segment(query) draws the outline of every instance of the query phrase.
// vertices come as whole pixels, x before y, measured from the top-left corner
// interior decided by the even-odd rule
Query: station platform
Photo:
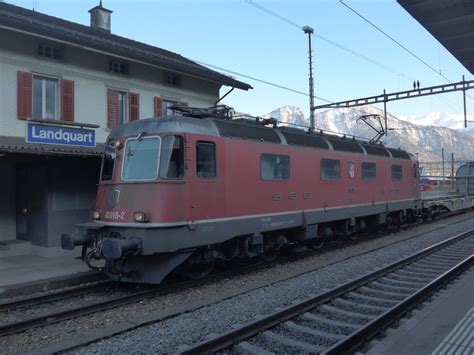
[[[419,310],[414,311],[412,316],[395,329],[387,331],[387,337],[375,344],[366,354],[373,355],[398,354],[414,354],[421,355],[428,354],[433,355],[450,354],[455,355],[474,354],[474,268],[472,268],[448,285],[446,289],[435,296]]]
[[[85,263],[71,255],[52,257],[46,257],[34,255],[24,255],[20,256],[10,256],[0,258],[0,298],[29,292],[35,292],[49,289],[49,287],[67,286],[78,282],[82,279],[87,280],[88,278],[93,279],[97,277],[96,272],[92,272]]]

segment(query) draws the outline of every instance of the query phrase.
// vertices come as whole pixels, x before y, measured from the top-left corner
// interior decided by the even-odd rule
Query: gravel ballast
[[[438,229],[371,252],[364,251],[370,243],[380,243],[377,239],[361,244],[313,257],[287,265],[270,269],[240,278],[223,281],[211,286],[189,291],[183,295],[175,296],[169,307],[177,307],[194,299],[211,299],[227,293],[231,290],[244,289],[253,283],[267,284],[285,273],[296,272],[312,263],[327,262],[338,259],[342,261],[278,282],[229,298],[172,318],[97,342],[72,352],[82,354],[99,353],[103,354],[114,353],[173,353],[184,349],[186,345],[192,345],[207,338],[211,334],[218,334],[232,329],[232,326],[238,323],[243,324],[256,319],[256,317],[274,312],[276,308],[289,306],[297,299],[305,299],[351,279],[357,278],[376,269],[389,264],[443,240],[474,227],[474,218],[447,226],[441,222],[437,222]],[[393,238],[399,238],[401,234],[410,232],[402,232],[393,235]],[[358,249],[360,255],[347,258],[347,254],[357,254]]]

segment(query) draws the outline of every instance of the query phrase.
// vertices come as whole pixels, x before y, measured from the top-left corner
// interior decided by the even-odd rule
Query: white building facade
[[[196,64],[177,54],[111,34],[109,25],[111,12],[100,5],[91,10],[91,26],[81,25],[5,3],[0,3],[0,256],[15,253],[14,249],[25,251],[29,249],[40,255],[53,255],[59,251],[60,234],[72,232],[75,224],[89,219],[89,209],[93,200],[100,167],[100,157],[102,146],[111,130],[119,125],[141,118],[159,117],[170,112],[168,107],[174,105],[209,107],[219,101],[219,91],[223,85],[248,90],[250,86]],[[84,142],[93,136],[95,140],[94,145],[72,142],[69,138],[77,136],[75,132],[83,134]],[[74,132],[60,137],[68,139],[59,143],[53,139],[54,132]],[[42,131],[45,137],[36,141]]]

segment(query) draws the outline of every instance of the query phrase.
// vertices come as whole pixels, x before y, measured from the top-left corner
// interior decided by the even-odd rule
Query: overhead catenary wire
[[[318,38],[338,48],[375,65],[389,72],[390,72],[398,77],[402,77],[411,81],[415,81],[415,78],[411,77],[384,64],[383,64],[355,51],[329,39],[315,33],[313,35]],[[248,4],[298,29],[301,30],[303,27],[295,22],[259,4],[252,0],[243,0]],[[440,99],[451,106],[458,112],[460,112],[458,107],[452,102],[443,97],[440,98]],[[468,97],[472,97],[470,95],[466,94]]]
[[[355,14],[366,22],[371,26],[384,35],[399,46],[426,66],[437,74],[442,77],[450,83],[452,83],[452,81],[437,70],[405,46],[379,27],[348,5],[342,0],[339,0],[339,2]]]
[[[363,55],[346,47],[324,37],[313,33],[313,35],[333,45],[354,55],[370,62],[384,69],[389,71],[394,74],[399,75],[406,77],[403,73],[401,73]],[[288,19],[272,11],[257,3],[252,0],[245,0],[245,2],[266,13],[281,20],[294,27],[300,30],[304,27],[295,22]],[[361,113],[366,114],[366,112],[360,109],[355,108],[355,110]],[[329,100],[323,100],[327,102]]]
[[[411,81],[415,79],[401,72],[375,60],[367,56],[349,48],[330,39],[316,33],[313,33],[314,36],[329,44],[349,53],[355,56],[379,67],[395,75],[403,77]],[[300,30],[304,27],[291,20],[273,11],[268,9],[252,0],[245,0],[245,2],[266,13]]]
[[[368,19],[347,4],[343,0],[339,0],[339,2],[352,12],[362,19],[367,23],[399,46],[427,67],[450,83],[454,83],[439,71],[432,66],[416,54],[411,50],[390,35]],[[472,100],[472,96],[466,95],[469,96]]]
[[[305,96],[309,96],[309,94],[305,92],[287,87],[280,84],[273,83],[266,80],[260,79],[253,76],[248,75],[240,73],[227,69],[218,66],[203,62],[198,60],[192,59],[196,63],[209,67],[231,74],[252,80],[265,84],[272,86],[292,92]],[[330,103],[334,102],[333,101],[320,97],[314,95],[314,98]]]

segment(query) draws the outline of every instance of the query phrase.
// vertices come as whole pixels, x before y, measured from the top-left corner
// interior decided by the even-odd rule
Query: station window
[[[179,75],[168,72],[165,72],[164,77],[164,81],[166,85],[173,86],[180,86],[181,82],[181,78]]]
[[[362,180],[367,181],[372,181],[376,179],[376,163],[368,162],[362,162],[361,168],[362,174]]]
[[[129,75],[129,63],[115,60],[109,60],[109,66],[108,68],[110,72],[127,75],[128,73]]]
[[[170,107],[179,105],[179,101],[165,99],[164,101],[163,99],[163,114],[166,115],[171,115],[176,114]]]
[[[44,57],[54,59],[58,59],[58,60],[62,58],[62,52],[61,48],[55,46],[43,44],[39,44],[38,49],[38,55]]]
[[[392,165],[391,168],[391,172],[392,180],[397,181],[401,181],[403,176],[403,172],[402,167],[401,165]]]
[[[207,142],[199,141],[196,146],[196,173],[198,178],[212,178],[216,177],[216,154],[215,143],[211,142]]]
[[[166,179],[182,179],[184,172],[184,159],[183,138],[180,136],[168,135],[163,138],[163,142],[160,165],[160,177]]]
[[[285,155],[262,154],[260,160],[261,179],[266,180],[288,180],[290,177],[290,166],[289,157]]]
[[[128,123],[128,117],[127,112],[128,114],[128,106],[127,93],[125,92],[120,92],[119,90],[117,98],[117,121],[119,126],[121,126],[124,124]]]
[[[33,78],[33,118],[46,119],[58,119],[59,95],[59,89],[58,80],[51,78],[38,76],[34,75]]]
[[[326,159],[322,158],[320,163],[321,167],[320,172],[321,179],[331,181],[340,180],[341,176],[340,167],[340,160]]]

